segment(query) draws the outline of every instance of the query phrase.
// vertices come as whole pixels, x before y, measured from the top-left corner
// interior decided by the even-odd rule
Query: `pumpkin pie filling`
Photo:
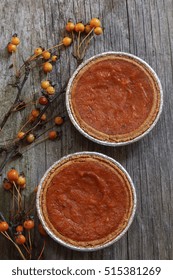
[[[120,55],[111,55],[111,54],[92,60],[82,68],[75,77],[71,86],[71,90],[70,105],[73,116],[80,127],[87,133],[97,139],[113,142],[122,142],[130,140],[140,135],[148,129],[154,121],[158,113],[160,104],[160,91],[159,86],[153,74],[147,67],[138,61],[131,57]]]
[[[43,184],[41,198],[42,210],[45,222],[48,227],[56,236],[65,241],[76,246],[81,246],[86,247],[104,244],[110,241],[116,237],[125,229],[132,214],[133,206],[133,194],[130,183],[122,170],[116,165],[105,159],[95,156],[82,155],[63,162],[53,168],[53,169]]]

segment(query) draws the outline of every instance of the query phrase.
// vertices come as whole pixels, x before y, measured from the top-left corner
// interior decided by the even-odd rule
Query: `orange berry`
[[[11,53],[16,52],[17,48],[16,45],[12,44],[13,43],[8,43],[7,48],[8,52]]]
[[[46,80],[47,81],[41,81],[41,85],[42,89],[46,89],[49,85],[50,87],[50,82]]]
[[[26,241],[26,239],[24,235],[20,234],[15,237],[15,242],[20,245],[25,243]]]
[[[7,177],[10,182],[15,182],[16,183],[18,179],[19,175],[17,171],[18,170],[16,170],[13,168],[7,172]]]
[[[42,54],[43,51],[41,47],[38,48],[37,48],[34,50],[34,54],[37,56]]]
[[[33,142],[35,140],[35,136],[31,133],[27,135],[26,139],[29,144]]]
[[[16,232],[22,232],[23,230],[23,226],[22,225],[18,225],[16,228]]]
[[[53,55],[51,58],[52,61],[55,62],[57,61],[58,57],[57,55]]]
[[[45,73],[50,72],[52,71],[53,67],[51,63],[49,62],[45,62],[43,65],[43,70]]]
[[[20,139],[20,140],[24,138],[25,134],[23,131],[21,131],[17,134],[17,138]]]
[[[47,236],[47,234],[41,223],[38,225],[38,230],[41,235],[46,236]]]
[[[7,231],[9,227],[8,223],[4,221],[0,221],[0,232],[2,232]]]
[[[92,29],[92,28],[88,23],[85,27],[85,32],[88,34]]]
[[[71,32],[74,30],[75,26],[73,22],[68,22],[66,26],[66,31]]]
[[[94,33],[97,35],[101,35],[103,33],[103,29],[101,27],[97,27],[94,29]]]
[[[49,132],[48,135],[49,139],[52,140],[56,139],[58,135],[56,131],[53,130]]]
[[[38,101],[40,105],[45,105],[49,102],[47,98],[45,96],[41,96]]]
[[[23,224],[24,228],[29,230],[33,228],[34,228],[34,221],[32,220],[26,220]]]
[[[61,125],[64,121],[62,117],[56,116],[58,117],[55,117],[54,121],[56,125]]]
[[[53,86],[49,86],[46,90],[46,91],[49,95],[53,95],[55,92],[55,90]]]
[[[44,113],[41,117],[41,120],[44,121],[47,119],[46,113],[45,115]]]
[[[72,43],[72,39],[69,37],[64,37],[62,41],[64,46],[66,46],[66,47],[70,45]]]
[[[12,44],[16,45],[16,46],[20,44],[20,39],[15,35],[13,35],[11,41]]]
[[[3,183],[3,188],[6,190],[10,190],[12,187],[12,183],[7,180],[8,179],[4,178]]]
[[[42,55],[45,60],[47,60],[51,57],[51,53],[49,51],[46,51],[42,52]]]
[[[17,185],[22,188],[25,188],[26,182],[26,177],[22,174],[20,175],[19,176],[19,177],[17,181]]]
[[[95,28],[96,27],[100,27],[101,25],[101,23],[99,19],[97,18],[92,18],[90,21],[90,25],[93,29],[93,26]]]
[[[79,22],[79,23],[76,24],[74,29],[75,29],[76,32],[82,32],[86,29],[85,28],[84,24]]]
[[[39,110],[35,109],[34,108],[31,112],[31,114],[34,118],[38,117],[38,116],[40,112]]]

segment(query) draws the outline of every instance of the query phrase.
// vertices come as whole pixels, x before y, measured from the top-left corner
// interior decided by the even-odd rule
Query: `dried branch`
[[[11,114],[19,110],[26,108],[26,101],[20,100],[23,88],[28,78],[30,71],[39,64],[43,67],[43,71],[47,74],[52,71],[52,64],[54,62],[49,51],[55,50],[61,48],[62,46],[65,48],[71,45],[72,41],[74,47],[73,51],[73,55],[77,62],[77,66],[82,63],[87,50],[93,37],[102,33],[102,28],[100,27],[100,23],[99,19],[95,18],[90,21],[91,24],[85,26],[82,22],[74,24],[72,22],[68,22],[66,26],[66,30],[71,33],[71,37],[66,36],[60,43],[45,50],[41,47],[35,49],[33,54],[27,59],[24,62],[17,72],[15,70],[16,83],[12,86],[17,88],[18,91],[15,99],[13,103],[5,115],[3,119],[0,124],[0,132],[1,132]],[[29,133],[34,133],[36,129],[40,129],[44,127],[44,123],[42,122],[43,116],[48,109],[64,92],[67,86],[69,78],[58,92],[55,92],[54,85],[50,83],[49,89],[50,87],[51,92],[47,91],[46,88],[42,87],[42,95],[47,97],[47,103],[45,103],[43,108],[39,110],[38,114],[31,123],[30,119],[23,125],[20,131],[23,135],[21,139],[15,138],[11,142],[7,141],[5,144],[0,146],[0,154],[4,154],[4,158],[0,165],[0,173],[6,164],[10,161],[17,157],[22,156],[22,148],[25,144]],[[44,54],[47,52],[48,54],[48,58],[44,58]],[[33,141],[38,137],[32,134]],[[8,50],[15,46],[8,45]],[[27,125],[27,131],[22,131]],[[86,27],[89,27],[89,31],[86,30]],[[49,81],[46,77],[46,82],[50,82]],[[40,144],[43,141],[39,141]],[[58,57],[55,55],[56,59]],[[41,63],[36,63],[39,61]]]
[[[6,123],[8,119],[12,113],[14,109],[20,100],[20,97],[22,93],[22,90],[29,76],[30,70],[30,68],[27,62],[25,65],[25,75],[20,85],[20,76],[18,77],[16,77],[16,81],[14,85],[13,86],[17,88],[18,92],[15,99],[13,103],[5,115],[0,124],[0,133]]]

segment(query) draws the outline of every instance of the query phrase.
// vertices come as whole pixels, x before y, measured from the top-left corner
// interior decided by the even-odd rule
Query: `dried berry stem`
[[[14,193],[14,188],[11,189],[13,190],[9,190],[12,195],[12,208],[14,211],[15,199],[17,203],[18,200],[16,199],[18,199],[16,195]]]
[[[90,35],[93,31],[94,29],[93,27],[88,34],[84,37],[79,46],[79,49],[85,41]]]
[[[12,188],[12,212],[11,210],[12,214],[14,214],[15,206],[15,199],[14,188]]]
[[[18,212],[20,212],[21,208],[21,203],[22,199],[19,189],[17,187],[15,182],[13,182],[13,184],[17,192],[17,198],[18,208]]]
[[[79,52],[80,46],[80,38],[81,32],[78,33],[77,44],[77,55],[80,59],[80,50]]]
[[[24,248],[29,255],[31,254],[29,250],[25,244],[22,244]]]
[[[33,131],[38,127],[36,126],[40,125],[41,121],[41,119],[36,125],[31,127],[29,130],[25,132],[25,136],[26,135],[32,131]]]
[[[30,230],[28,230],[28,238],[30,251],[32,251],[32,243]]]
[[[40,140],[35,142],[35,143],[28,148],[22,151],[22,153],[26,153],[27,152],[31,149],[38,145],[39,144],[40,144],[47,140],[49,138],[47,137],[45,138]]]
[[[60,43],[56,45],[52,47],[51,47],[44,51],[49,51],[53,49],[57,48],[63,45],[63,43]]]
[[[35,102],[31,101],[29,102],[24,105],[20,107],[20,111],[21,110],[29,106],[34,105],[37,103]],[[15,105],[17,106],[13,108],[15,109],[12,110],[12,112],[17,112],[18,110],[19,105]]]
[[[20,129],[19,132],[23,131],[23,130],[31,121],[29,118]]]
[[[0,213],[0,220],[5,221],[5,219],[1,211]]]
[[[85,55],[86,51],[89,46],[90,42],[94,37],[94,33],[87,41],[82,53],[80,58],[83,59]]]
[[[42,256],[45,249],[46,241],[44,239],[43,243],[43,246],[39,256],[37,259],[40,260]]]
[[[4,237],[5,237],[14,244],[14,245],[18,251],[21,256],[23,260],[27,260],[26,259],[18,245],[16,244],[8,234],[6,231],[5,232],[1,232],[2,235],[3,233]]]

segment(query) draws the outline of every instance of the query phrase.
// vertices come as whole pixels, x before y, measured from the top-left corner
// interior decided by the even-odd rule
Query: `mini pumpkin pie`
[[[67,110],[72,121],[79,131],[92,140],[102,144],[121,145],[135,141],[139,139],[151,130],[157,121],[161,112],[162,106],[162,87],[156,74],[148,64],[136,56],[124,53],[114,53],[105,53],[96,56],[83,63],[76,71],[70,80],[67,90]]]
[[[56,163],[47,171],[40,184],[37,196],[37,200],[38,212],[43,225],[48,232],[54,239],[62,244],[75,249],[91,250],[101,248],[110,245],[122,236],[128,228],[132,221],[134,215],[136,204],[136,198],[134,186],[129,176],[122,166],[112,159],[98,153],[84,152],[67,156]]]

